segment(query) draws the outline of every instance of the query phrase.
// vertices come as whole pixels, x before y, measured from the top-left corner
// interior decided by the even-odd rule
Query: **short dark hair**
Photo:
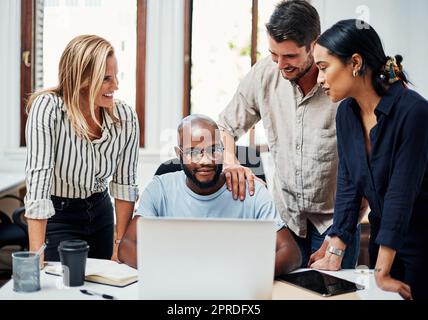
[[[372,84],[374,89],[379,96],[384,95],[387,91],[388,84],[391,77],[389,72],[385,71],[385,65],[390,57],[386,56],[380,37],[374,29],[367,23],[361,20],[353,19],[348,19],[339,21],[321,35],[317,41],[317,43],[326,48],[330,54],[338,57],[346,65],[354,54],[362,55],[363,63],[358,75],[365,75],[369,68],[372,72]],[[403,59],[401,55],[396,55],[395,58],[400,71],[397,75],[402,82],[408,83],[408,79],[402,69],[401,63]]]
[[[314,7],[306,1],[302,0],[286,0],[277,4],[275,9],[269,20],[266,24],[267,32],[275,41],[279,43],[285,40],[291,40],[296,42],[299,47],[305,46],[309,48],[311,43],[316,40],[320,33],[320,19],[318,13]]]

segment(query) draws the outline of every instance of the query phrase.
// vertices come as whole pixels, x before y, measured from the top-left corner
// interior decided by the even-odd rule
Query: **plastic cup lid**
[[[82,240],[65,240],[67,241],[62,241],[58,247],[58,250],[71,251],[79,251],[88,250],[89,248],[89,246],[86,241]]]

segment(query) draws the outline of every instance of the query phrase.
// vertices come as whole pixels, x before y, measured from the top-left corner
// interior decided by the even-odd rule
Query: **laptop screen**
[[[275,248],[276,232],[274,221],[222,219],[144,218],[139,218],[137,231],[138,251],[138,261],[140,298],[145,299],[271,299],[274,274]]]

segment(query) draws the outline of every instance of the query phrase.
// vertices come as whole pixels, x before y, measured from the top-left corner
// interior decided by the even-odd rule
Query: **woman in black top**
[[[397,292],[405,298],[428,298],[428,277],[425,270],[428,260],[428,139],[428,102],[416,92],[407,88],[407,80],[402,70],[402,56],[386,57],[379,36],[373,28],[366,23],[354,19],[340,21],[320,36],[315,51],[315,60],[320,71],[318,81],[332,101],[339,101],[346,98],[340,105],[336,116],[339,163],[337,190],[333,225],[330,234],[330,246],[323,258],[313,263],[312,268],[339,270],[341,257],[356,228],[361,197],[367,198],[371,209],[369,216],[371,231],[369,250],[371,268],[375,269],[376,284],[384,290]]]

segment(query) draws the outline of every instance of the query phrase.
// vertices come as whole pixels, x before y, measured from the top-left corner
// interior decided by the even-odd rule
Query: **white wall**
[[[428,12],[428,1],[424,0],[345,0],[312,0],[311,3],[318,9],[321,19],[321,26],[323,31],[336,22],[343,19],[356,18],[366,20],[379,34],[383,42],[386,54],[392,56],[400,53],[404,58],[403,62],[404,68],[409,76],[411,82],[415,85],[415,89],[426,98],[428,98],[428,78],[426,75],[428,71],[426,60],[428,56],[428,43],[427,39],[428,21],[425,16]]]
[[[0,153],[5,150],[19,146],[20,103],[20,24],[20,1],[12,0],[2,0],[0,3],[0,95],[1,99],[0,108]]]

